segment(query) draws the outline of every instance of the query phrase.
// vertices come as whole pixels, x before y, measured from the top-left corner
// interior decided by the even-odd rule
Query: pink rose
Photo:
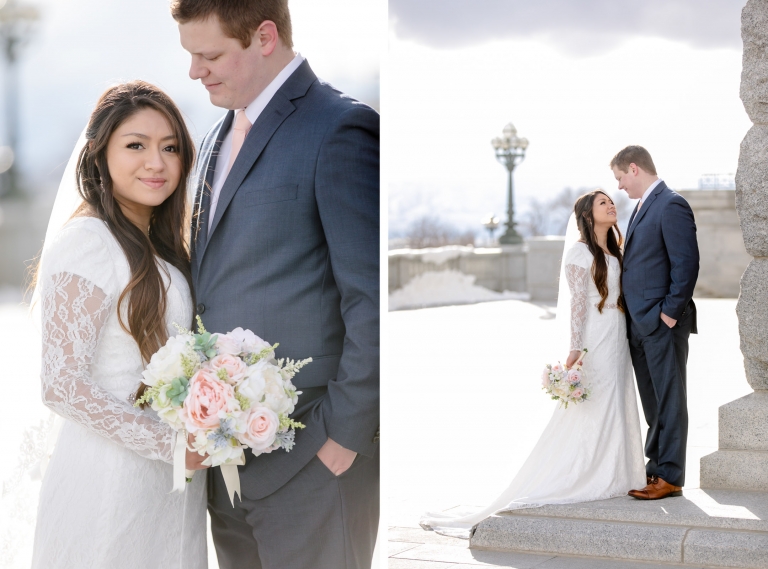
[[[581,373],[579,370],[571,369],[568,373],[568,380],[571,384],[575,384],[580,382],[582,378]]]
[[[236,400],[234,390],[231,386],[217,378],[214,372],[208,369],[201,369],[192,376],[189,386],[189,393],[180,412],[188,431],[194,433],[201,429],[218,428],[220,421],[220,416],[239,410],[239,405]]]
[[[277,414],[269,408],[263,407],[257,407],[250,410],[247,420],[246,431],[239,436],[240,441],[252,448],[257,454],[269,450],[274,442],[276,433],[279,426],[279,419]]]
[[[551,371],[556,374],[558,374],[565,370],[564,369],[562,365],[558,362],[557,364],[553,365]]]
[[[215,375],[221,369],[225,370],[229,379],[226,381],[231,385],[236,385],[244,378],[247,366],[238,356],[227,353],[223,353],[209,360],[208,365]]]
[[[271,348],[271,344],[257,336],[250,330],[238,327],[228,333],[227,336],[234,339],[240,343],[243,352],[252,353],[258,353],[267,348]]]
[[[575,399],[580,399],[583,395],[584,393],[582,388],[575,388],[571,393],[572,398]]]
[[[544,387],[549,387],[550,383],[551,383],[550,378],[550,373],[548,368],[545,368],[542,373],[541,379],[543,388]]]
[[[218,334],[215,346],[219,354],[239,355],[242,351],[242,343],[236,338],[234,338],[227,334]]]

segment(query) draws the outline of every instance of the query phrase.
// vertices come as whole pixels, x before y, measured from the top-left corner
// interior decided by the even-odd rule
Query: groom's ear
[[[279,35],[276,24],[270,20],[264,20],[252,35],[252,42],[261,52],[262,56],[269,56],[275,49],[279,40]]]

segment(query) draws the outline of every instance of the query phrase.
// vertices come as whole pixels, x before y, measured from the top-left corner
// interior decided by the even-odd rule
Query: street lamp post
[[[8,148],[0,147],[0,153],[3,157],[7,169],[5,173],[6,182],[4,192],[4,197],[18,197],[22,195],[18,179],[17,163],[18,149],[18,79],[17,66],[20,49],[31,33],[31,27],[39,17],[37,9],[31,6],[18,4],[13,0],[0,0],[0,41],[2,41],[2,50],[6,63],[5,91],[6,119],[6,126],[8,141]]]
[[[499,239],[500,244],[519,244],[523,242],[523,237],[515,230],[513,190],[513,171],[524,159],[529,142],[526,138],[518,138],[516,128],[510,123],[504,127],[501,137],[494,138],[491,143],[495,151],[497,160],[507,168],[508,174],[508,218],[506,231]]]

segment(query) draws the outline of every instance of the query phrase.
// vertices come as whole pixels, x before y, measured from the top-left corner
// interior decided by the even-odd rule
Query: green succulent
[[[181,406],[188,393],[189,380],[183,377],[179,377],[172,380],[171,387],[166,394],[168,398],[174,406]]]
[[[217,339],[217,335],[213,335],[207,331],[200,334],[194,334],[195,342],[193,349],[205,355],[206,358],[210,359],[216,356],[215,344]]]

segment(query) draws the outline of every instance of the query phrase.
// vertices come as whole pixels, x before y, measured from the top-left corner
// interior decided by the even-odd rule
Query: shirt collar
[[[661,178],[659,178],[649,186],[643,195],[641,199],[643,204],[644,203],[645,203],[648,198],[651,194],[654,189],[663,181]]]
[[[285,82],[300,65],[305,59],[298,51],[295,56],[278,74],[270,83],[245,109],[245,113],[251,124],[255,123],[261,113],[275,94]]]

